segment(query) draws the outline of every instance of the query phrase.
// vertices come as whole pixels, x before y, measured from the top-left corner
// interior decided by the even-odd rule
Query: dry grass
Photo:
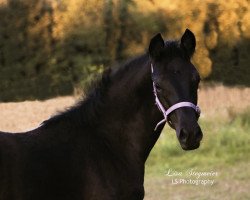
[[[172,177],[168,177],[164,175],[155,177],[147,177],[145,180],[145,192],[146,190],[145,200],[164,200],[168,199],[173,200],[180,200],[184,199],[191,200],[244,200],[249,200],[250,198],[249,190],[250,178],[250,172],[249,163],[240,163],[236,166],[225,166],[220,169],[214,169],[219,173],[218,177],[214,178],[215,184],[211,186],[195,185],[180,185],[182,184],[175,185],[171,184]]]
[[[250,88],[244,87],[246,88],[240,87],[226,87],[222,85],[217,85],[212,87],[206,86],[203,85],[200,90],[199,93],[199,104],[202,110],[202,115],[207,118],[214,117],[226,118],[230,118],[239,113],[243,111],[248,107],[250,106]]]
[[[39,125],[43,120],[47,119],[58,111],[60,111],[72,105],[78,99],[75,97],[60,97],[52,99],[45,101],[27,101],[19,103],[0,103],[0,130],[5,131],[16,132],[28,130],[33,128]],[[235,87],[231,88],[219,85],[212,87],[202,86],[199,92],[199,103],[202,110],[202,116],[208,118],[216,116],[218,117],[227,118],[240,112],[250,105],[250,88],[239,88]]]
[[[72,105],[75,101],[75,97],[60,97],[44,101],[27,101],[19,103],[0,103],[0,130],[3,131],[17,132],[24,131],[37,127],[43,121],[47,119],[52,115]]]

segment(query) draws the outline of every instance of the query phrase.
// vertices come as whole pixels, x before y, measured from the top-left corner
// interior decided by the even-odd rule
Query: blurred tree
[[[14,0],[9,0],[6,6],[1,7],[0,12],[1,19],[0,26],[4,27],[0,32],[0,43],[2,52],[0,60],[2,60],[1,65],[1,81],[0,88],[2,92],[0,99],[3,100],[14,97],[21,100],[22,96],[29,98],[37,97],[44,98],[50,95],[56,91],[51,91],[49,86],[51,82],[50,74],[46,71],[47,61],[52,52],[51,47],[53,40],[51,36],[52,23],[51,20],[52,11],[48,6],[45,1],[31,0],[22,1]]]
[[[110,62],[114,62],[115,58],[115,46],[113,40],[115,33],[114,31],[115,27],[114,17],[113,13],[114,9],[114,5],[113,0],[105,0],[104,3],[104,13],[103,18],[105,37],[105,48],[106,56],[104,59],[104,65],[108,65],[112,63]]]
[[[248,70],[250,59],[248,53],[250,49],[250,2],[246,0],[230,0],[226,1],[220,0],[195,0],[191,2],[187,0],[178,0],[174,1],[168,0],[94,0],[90,1],[86,0],[0,0],[0,101],[18,100],[38,98],[42,99],[57,95],[71,94],[75,88],[84,86],[92,80],[94,76],[113,63],[144,52],[147,48],[149,41],[157,32],[161,32],[165,38],[174,39],[179,39],[187,27],[195,33],[197,40],[196,53],[193,60],[202,77],[209,80],[221,81],[227,84],[235,84],[250,85],[250,75]]]
[[[118,15],[119,25],[119,35],[117,43],[116,54],[116,60],[119,60],[117,61],[124,59],[124,52],[127,47],[128,41],[127,42],[128,37],[129,37],[127,32],[128,30],[127,28],[129,25],[130,16],[129,11],[129,4],[130,4],[134,1],[130,0],[119,0],[119,12],[118,10],[119,16]]]
[[[56,54],[53,59],[54,63],[52,68],[58,68],[58,70],[62,70],[66,73],[70,74],[71,80],[73,85],[85,85],[86,82],[89,82],[93,75],[101,70],[106,57],[105,38],[105,34],[103,20],[103,1],[99,0],[87,1],[89,0],[75,0],[69,1],[63,0],[54,5],[56,11],[55,26],[54,33],[58,41],[56,45]]]
[[[218,35],[217,44],[210,52],[210,55],[213,61],[213,68],[211,76],[208,78],[211,80],[221,81],[227,84],[233,85],[238,84],[250,86],[250,74],[249,67],[250,57],[247,55],[250,50],[250,40],[249,36],[250,28],[249,24],[250,14],[250,5],[249,1],[245,0],[231,0],[226,2],[222,1],[217,4],[216,12],[210,15],[216,16],[214,21],[216,33]]]

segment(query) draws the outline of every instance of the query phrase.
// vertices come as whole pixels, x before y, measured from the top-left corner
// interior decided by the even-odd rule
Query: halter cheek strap
[[[153,85],[153,91],[155,98],[155,102],[158,108],[162,113],[164,117],[160,122],[158,122],[154,130],[156,131],[159,125],[163,124],[161,123],[169,122],[167,118],[170,113],[179,108],[186,107],[188,107],[193,108],[198,115],[199,116],[201,111],[200,110],[199,106],[196,105],[190,102],[180,102],[173,105],[166,110],[160,101],[158,97],[154,81],[152,81]],[[153,74],[154,68],[153,70],[153,66],[151,63],[151,74]]]

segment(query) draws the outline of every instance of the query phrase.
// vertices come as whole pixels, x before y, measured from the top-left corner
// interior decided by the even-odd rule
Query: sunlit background
[[[194,32],[197,40],[197,46],[193,61],[203,79],[199,93],[199,101],[202,111],[200,122],[204,133],[203,142],[199,150],[191,152],[185,152],[180,148],[174,132],[166,128],[148,160],[146,167],[145,187],[146,191],[146,200],[189,199],[250,199],[250,130],[250,0],[105,0],[0,0],[0,103],[0,121],[0,130],[11,131],[23,131],[38,125],[42,121],[57,111],[73,104],[79,96],[83,94],[86,87],[106,68],[147,51],[150,39],[158,32],[162,33],[165,39],[179,39],[187,27]],[[176,170],[185,171],[191,168],[195,168],[200,171],[217,171],[219,175],[212,186],[176,185],[171,184],[171,178],[165,175],[166,171],[171,168]],[[42,102],[36,100],[47,100]]]

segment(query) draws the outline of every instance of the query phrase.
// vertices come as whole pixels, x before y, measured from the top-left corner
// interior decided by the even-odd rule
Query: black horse
[[[159,33],[151,40],[148,53],[136,58],[117,68],[107,71],[99,82],[86,98],[73,107],[43,122],[37,129],[24,133],[11,134],[0,132],[0,200],[142,200],[144,196],[144,166],[147,158],[162,130],[166,121],[174,128],[182,148],[188,150],[198,148],[203,135],[198,124],[197,95],[197,90],[200,78],[198,73],[190,59],[195,50],[195,37],[191,31],[186,30],[180,41],[164,41]],[[162,123],[162,112],[166,118],[164,111],[160,112],[155,103],[157,98],[164,110],[180,102],[189,104],[181,105],[173,110]]]

